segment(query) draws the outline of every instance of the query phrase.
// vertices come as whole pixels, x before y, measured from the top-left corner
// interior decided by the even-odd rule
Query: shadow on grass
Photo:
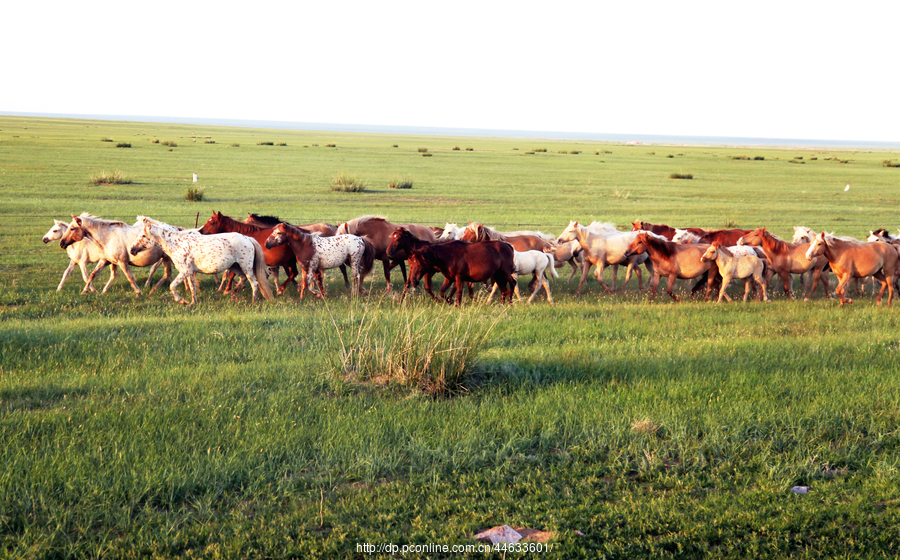
[[[50,386],[41,387],[15,388],[0,391],[0,410],[11,411],[26,411],[45,410],[55,406],[64,400],[83,397],[89,393],[87,389]]]

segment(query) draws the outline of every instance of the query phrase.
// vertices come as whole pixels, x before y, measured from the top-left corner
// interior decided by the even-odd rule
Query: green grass
[[[0,550],[9,557],[355,557],[358,543],[465,544],[476,531],[504,523],[552,531],[555,557],[863,558],[894,557],[900,537],[900,397],[898,309],[876,308],[870,295],[843,309],[816,294],[811,302],[787,301],[777,289],[772,304],[648,301],[632,282],[623,294],[603,294],[594,280],[579,299],[564,270],[552,287],[557,304],[510,307],[465,301],[461,314],[413,293],[400,305],[397,276],[387,296],[380,264],[365,282],[370,298],[352,302],[335,272],[327,274],[328,301],[298,300],[293,288],[275,301],[252,305],[246,288],[236,303],[216,292],[206,276],[195,308],[178,306],[167,291],[136,299],[121,276],[105,296],[81,296],[78,278],[54,291],[68,259],[57,246],[39,241],[53,222],[83,211],[132,223],[138,213],[190,228],[206,212],[274,214],[294,223],[341,222],[366,213],[431,225],[476,221],[503,228],[560,232],[570,220],[641,221],[705,227],[764,225],[785,238],[797,224],[857,237],[897,220],[896,171],[881,165],[897,153],[821,151],[805,165],[788,165],[797,150],[678,147],[694,181],[669,181],[668,159],[631,146],[547,141],[548,151],[521,159],[514,140],[478,138],[478,152],[453,151],[460,138],[341,134],[339,150],[304,150],[303,145],[332,142],[334,133],[278,131],[288,145],[277,151],[256,145],[273,131],[138,123],[0,117],[0,440]],[[363,364],[372,365],[394,335],[412,352],[468,326],[469,319],[494,325],[465,369],[455,396],[435,398],[417,384],[373,382],[373,374],[347,376],[335,340],[372,342]],[[416,176],[415,190],[370,189],[356,198],[321,188],[342,170],[383,186],[400,173]],[[187,138],[202,135],[245,147],[237,151],[189,141],[173,152],[136,140],[132,150],[111,150],[96,138]],[[86,174],[97,168],[127,169],[135,184],[87,186]],[[217,188],[199,205],[185,200],[185,184],[195,170]],[[557,153],[574,149],[604,152],[604,163]],[[423,161],[416,149],[393,146],[425,146],[443,156]],[[766,158],[752,163],[731,158],[747,154]],[[806,496],[791,493],[795,484],[812,488]]]

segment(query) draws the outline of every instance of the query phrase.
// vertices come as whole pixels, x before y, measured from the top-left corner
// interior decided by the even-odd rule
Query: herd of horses
[[[853,302],[846,294],[854,280],[859,293],[861,280],[870,277],[881,284],[875,299],[879,306],[886,290],[890,306],[897,281],[900,241],[883,229],[874,230],[865,242],[796,226],[793,241],[781,240],[762,227],[754,230],[683,228],[633,221],[631,231],[619,231],[614,224],[595,222],[585,226],[573,220],[557,238],[537,231],[500,232],[474,221],[463,227],[448,223],[442,228],[413,224],[394,224],[379,216],[362,216],[336,226],[325,223],[293,225],[272,217],[249,214],[243,221],[215,212],[201,228],[186,229],[141,216],[135,224],[106,220],[84,213],[68,223],[57,221],[42,239],[46,244],[57,239],[71,260],[56,291],[61,290],[69,274],[79,265],[85,284],[82,294],[94,290],[93,281],[103,268],[110,265],[111,277],[101,292],[105,293],[116,277],[118,267],[125,275],[138,297],[141,293],[130,267],[152,267],[145,288],[150,286],[154,271],[163,265],[164,275],[151,292],[168,280],[176,302],[195,304],[199,290],[197,274],[223,274],[219,289],[235,297],[245,282],[251,284],[254,303],[258,294],[269,300],[275,298],[267,276],[273,276],[277,294],[283,294],[290,283],[297,283],[301,300],[308,289],[317,299],[325,296],[322,271],[339,267],[350,295],[364,294],[363,281],[378,260],[382,262],[387,291],[391,289],[391,270],[398,266],[404,279],[403,297],[422,281],[430,297],[460,304],[466,287],[473,298],[475,283],[493,285],[491,296],[499,289],[502,303],[519,297],[517,275],[532,274],[530,303],[543,287],[549,302],[553,303],[547,276],[557,277],[556,268],[568,265],[572,268],[571,281],[580,268],[581,278],[575,295],[580,295],[592,266],[600,286],[610,292],[617,291],[617,267],[626,266],[625,285],[635,273],[640,290],[644,289],[641,266],[649,273],[650,298],[655,297],[660,279],[667,279],[666,293],[678,300],[673,288],[677,279],[695,280],[692,295],[704,287],[707,299],[718,288],[718,301],[731,300],[725,291],[732,280],[744,279],[744,302],[756,291],[756,299],[769,301],[767,286],[774,276],[781,278],[786,296],[793,299],[793,274],[805,275],[806,300],[819,284],[830,299],[829,271],[839,278],[835,292],[842,304]],[[432,288],[432,277],[439,272],[444,278],[437,297]],[[191,293],[190,303],[175,290],[183,282]],[[612,287],[604,282],[602,274],[606,266],[612,266]],[[283,270],[287,278],[279,285],[279,271]],[[172,280],[172,264],[180,273]],[[89,275],[86,265],[98,263]]]

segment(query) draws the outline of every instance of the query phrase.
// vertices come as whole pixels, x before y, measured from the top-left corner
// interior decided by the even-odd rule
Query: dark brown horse
[[[432,245],[413,252],[409,257],[410,272],[406,285],[416,285],[424,276],[426,290],[437,301],[431,287],[430,275],[440,271],[446,278],[440,292],[442,298],[451,281],[455,283],[456,292],[456,307],[461,305],[463,282],[480,282],[491,279],[498,284],[501,290],[501,301],[512,300],[514,280],[512,276],[515,270],[514,261],[514,249],[507,242],[493,241],[470,243],[459,241],[451,241],[446,243]]]
[[[794,244],[784,241],[767,232],[765,226],[752,231],[739,239],[738,245],[749,245],[761,247],[766,256],[770,267],[782,280],[785,293],[790,299],[794,299],[792,287],[792,274],[801,274],[812,271],[813,275],[812,284],[804,300],[808,299],[820,281],[827,297],[832,298],[828,285],[827,259],[821,256],[809,259],[805,255],[811,243]]]
[[[431,227],[414,224],[393,224],[380,217],[366,215],[349,221],[338,226],[337,235],[350,234],[364,237],[371,242],[375,250],[375,258],[382,261],[386,283],[386,290],[391,291],[390,272],[395,266],[399,265],[405,282],[407,277],[404,261],[406,255],[400,255],[398,259],[392,260],[386,253],[391,234],[400,227],[407,228],[416,238],[434,243],[437,239]]]
[[[416,237],[408,230],[401,227],[391,234],[390,242],[386,251],[387,255],[392,259],[396,259],[401,253],[406,259],[413,252],[433,245],[433,243],[421,240]],[[435,270],[427,274],[426,285],[431,285],[431,276],[439,271]],[[470,298],[474,298],[474,288],[471,282],[468,285]],[[408,290],[409,284],[407,281],[404,286],[404,290],[401,299],[404,297]],[[449,284],[451,280],[445,279],[444,283]],[[438,241],[440,245],[448,241]],[[442,287],[441,293],[447,288]]]
[[[651,300],[655,297],[659,281],[662,276],[668,277],[667,292],[673,300],[679,300],[673,291],[675,280],[679,278],[684,279],[696,278],[705,272],[710,272],[707,277],[707,284],[706,297],[708,299],[715,280],[717,270],[716,261],[702,261],[701,257],[707,250],[709,246],[705,244],[692,244],[684,245],[671,242],[666,240],[660,236],[644,231],[637,235],[626,251],[626,256],[646,252],[653,264],[653,277],[651,281],[650,294]]]
[[[664,224],[657,225],[646,222],[637,221],[632,223],[632,231],[649,231],[667,238],[670,242],[676,233],[676,229]],[[706,230],[699,228],[683,228],[692,233],[700,235],[706,232]]]

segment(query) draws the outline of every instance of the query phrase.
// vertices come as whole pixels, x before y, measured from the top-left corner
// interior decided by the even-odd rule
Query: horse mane
[[[77,217],[83,221],[87,221],[94,227],[98,228],[106,226],[123,227],[128,227],[128,224],[121,221],[114,221],[102,219],[94,215],[89,214],[85,211]]]
[[[310,232],[303,228],[282,222],[282,223],[278,225],[283,225],[286,233],[290,237],[296,240],[310,241],[314,237],[321,236],[320,232]]]
[[[232,232],[239,233],[243,235],[250,235],[258,232],[262,230],[269,229],[275,226],[264,226],[245,223],[237,220],[229,216],[219,213],[217,213],[218,220],[223,223],[224,223],[225,227],[230,228]]]
[[[613,223],[595,221],[586,226],[590,229],[595,230],[609,230],[614,232],[618,232],[617,226]]]
[[[672,256],[676,251],[677,244],[670,241],[664,237],[648,231],[646,233],[647,244],[655,250],[667,257]]]
[[[261,215],[253,213],[248,213],[248,218],[265,225],[274,227],[276,225],[280,223],[284,223],[284,221],[279,218],[275,216],[265,215]]]

